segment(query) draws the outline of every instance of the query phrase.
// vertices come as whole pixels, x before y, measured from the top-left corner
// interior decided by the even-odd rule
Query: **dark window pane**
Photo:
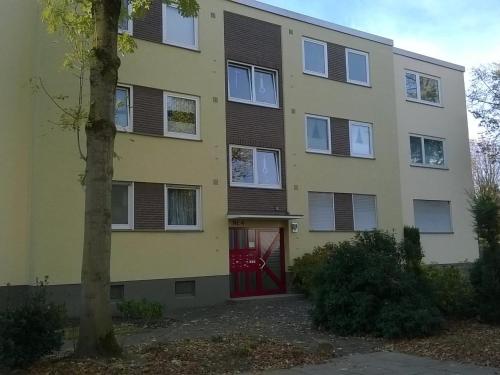
[[[444,166],[444,155],[443,142],[439,140],[425,139],[424,138],[425,156],[425,163],[431,165]]]
[[[119,22],[119,30],[124,31],[129,31],[128,28],[128,20],[129,22],[128,15],[128,0],[122,0],[122,7]]]
[[[118,129],[127,129],[129,122],[129,90],[126,88],[122,88],[120,87],[116,89],[115,120],[115,124]]]
[[[128,185],[116,184],[112,188],[112,223],[120,225],[129,225],[128,202]]]
[[[183,133],[192,135],[196,135],[196,101],[191,99],[169,96],[167,100],[168,132]]]
[[[168,225],[189,226],[193,226],[197,225],[196,208],[197,207],[196,200],[196,190],[186,189],[180,189],[168,188],[168,204],[167,208],[168,212]]]
[[[422,164],[423,162],[423,152],[422,148],[421,139],[420,137],[416,137],[410,136],[411,161],[413,163],[418,164]]]
[[[439,103],[439,85],[438,80],[426,77],[420,76],[420,84],[421,100],[427,101],[435,103]]]
[[[239,183],[254,183],[253,162],[253,150],[244,148],[238,148],[234,147],[236,148],[232,148],[231,155],[232,182]]]
[[[414,99],[418,99],[417,92],[417,78],[415,74],[411,73],[406,73],[406,97]]]

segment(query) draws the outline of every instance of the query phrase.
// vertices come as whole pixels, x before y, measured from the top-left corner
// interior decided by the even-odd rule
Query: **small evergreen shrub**
[[[455,318],[470,318],[476,315],[476,308],[474,291],[468,276],[462,271],[455,267],[444,267],[436,265],[432,265],[424,267],[423,271],[432,291],[434,297],[434,301],[440,310],[446,317]]]
[[[27,367],[43,356],[60,349],[63,343],[63,330],[65,318],[65,311],[62,306],[47,302],[46,293],[46,286],[42,281],[34,288],[22,306],[15,308],[10,308],[0,314],[0,367],[15,368]]]
[[[163,306],[160,302],[149,301],[145,299],[140,300],[128,300],[118,303],[117,307],[125,319],[132,320],[144,320],[148,321],[161,319],[163,315]]]
[[[354,240],[334,245],[330,255],[313,280],[313,319],[316,325],[342,335],[369,334],[391,338],[423,336],[431,334],[442,326],[442,317],[432,298],[432,293],[426,282],[419,273],[410,272],[406,268],[406,257],[403,244],[398,244],[394,236],[385,232],[376,231],[357,234]]]
[[[318,272],[320,267],[324,265],[329,255],[332,251],[334,247],[333,243],[328,243],[322,246],[315,247],[312,253],[307,253],[300,257],[294,260],[294,264],[289,268],[293,276],[292,282],[295,289],[303,293],[307,296],[312,295],[313,279]]]
[[[475,262],[471,271],[471,281],[477,296],[477,302],[480,319],[488,323],[500,324],[500,253],[498,250],[494,252],[486,250],[480,258]]]
[[[411,272],[417,273],[421,273],[422,258],[423,260],[424,255],[420,240],[420,233],[418,228],[406,226],[405,225],[404,230],[403,240],[400,246],[406,269]]]

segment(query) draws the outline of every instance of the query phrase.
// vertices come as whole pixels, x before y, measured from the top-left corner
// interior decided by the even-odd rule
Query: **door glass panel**
[[[261,256],[265,263],[265,267],[263,269],[262,277],[263,287],[265,291],[280,289],[279,281],[281,283],[281,272],[280,231],[263,231],[259,233]]]

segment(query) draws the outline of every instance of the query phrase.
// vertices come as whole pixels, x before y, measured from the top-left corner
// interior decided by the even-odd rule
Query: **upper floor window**
[[[441,101],[440,88],[440,79],[419,73],[408,71],[405,72],[405,81],[406,95],[407,99],[436,105],[440,105]]]
[[[331,135],[330,118],[326,117],[311,115],[306,115],[306,127],[307,151],[310,152],[330,154],[331,152]]]
[[[449,201],[427,200],[413,200],[414,208],[415,226],[423,233],[451,233],[452,231],[451,209]]]
[[[230,175],[231,186],[270,188],[277,189],[281,188],[281,169],[280,154],[278,150],[266,149],[242,146],[230,146],[231,170],[230,168],[231,177]]]
[[[168,5],[164,3],[163,6],[163,43],[170,44],[191,49],[198,49],[198,19],[195,17],[183,17],[176,6],[172,5]]]
[[[372,124],[352,121],[349,121],[350,152],[351,156],[360,157],[371,158],[374,156],[373,147]]]
[[[326,43],[306,38],[303,38],[302,42],[303,44],[303,69],[304,73],[316,75],[324,77],[328,77],[328,62],[327,45]]]
[[[445,158],[444,140],[439,138],[419,136],[420,135],[410,135],[410,154],[411,164],[418,165],[436,167],[445,167],[446,163]]]
[[[165,188],[165,220],[166,230],[197,230],[201,229],[201,195],[199,187],[187,187],[171,186],[167,185]]]
[[[164,93],[164,109],[165,116],[164,123],[165,127],[164,132],[166,136],[190,139],[200,139],[199,118],[199,98],[190,96],[168,93]]]
[[[126,86],[117,86],[116,90],[115,107],[115,125],[118,131],[132,131],[132,107],[131,103],[132,93],[132,87]]]
[[[133,22],[131,17],[130,17],[132,12],[132,8],[131,4],[129,0],[123,0],[121,1],[122,5],[121,12],[119,22],[119,28],[118,26],[119,33],[127,33],[131,35],[132,35],[133,31]]]
[[[112,229],[133,229],[133,183],[117,182],[113,182],[112,189]]]
[[[278,90],[277,71],[266,69],[250,65],[242,64],[228,63],[228,94],[229,100],[246,103],[278,108]]]
[[[369,57],[368,53],[350,49],[346,48],[346,56],[347,82],[357,84],[369,86],[370,85],[369,66]]]

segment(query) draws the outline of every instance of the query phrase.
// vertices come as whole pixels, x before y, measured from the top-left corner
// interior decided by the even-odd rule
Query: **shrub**
[[[402,244],[398,244],[394,236],[385,232],[376,231],[357,234],[354,240],[334,245],[330,255],[313,280],[313,318],[316,325],[333,331],[341,335],[370,334],[392,338],[399,337],[410,337],[427,335],[439,329],[442,323],[441,314],[434,304],[431,292],[423,278],[418,274],[406,270]]]
[[[161,303],[146,300],[145,298],[141,300],[128,300],[118,303],[117,308],[122,314],[125,319],[136,320],[157,320],[163,317],[163,307]]]
[[[445,316],[453,318],[471,318],[477,313],[474,298],[474,291],[467,275],[456,267],[444,267],[436,265],[427,266],[423,269],[424,275],[428,282],[432,291],[435,303],[440,310]]]
[[[411,272],[417,273],[421,272],[421,268],[422,260],[424,255],[420,240],[420,233],[418,228],[405,226],[403,240],[400,246],[406,269]]]
[[[17,308],[10,308],[4,312],[0,313],[0,365],[10,368],[25,367],[31,364],[43,356],[61,348],[63,341],[63,329],[65,312],[62,306],[47,302],[45,284],[41,281],[27,298],[23,305]]]
[[[500,324],[500,252],[496,251],[484,251],[483,255],[475,262],[471,271],[471,282],[475,290],[477,297],[477,302],[480,319],[489,323]]]
[[[332,243],[328,243],[323,246],[315,247],[312,253],[307,253],[300,257],[295,259],[293,264],[290,268],[290,270],[293,275],[293,284],[294,288],[308,296],[312,294],[313,280],[314,276],[319,272],[319,268],[324,265],[329,255],[332,251],[334,246]]]

